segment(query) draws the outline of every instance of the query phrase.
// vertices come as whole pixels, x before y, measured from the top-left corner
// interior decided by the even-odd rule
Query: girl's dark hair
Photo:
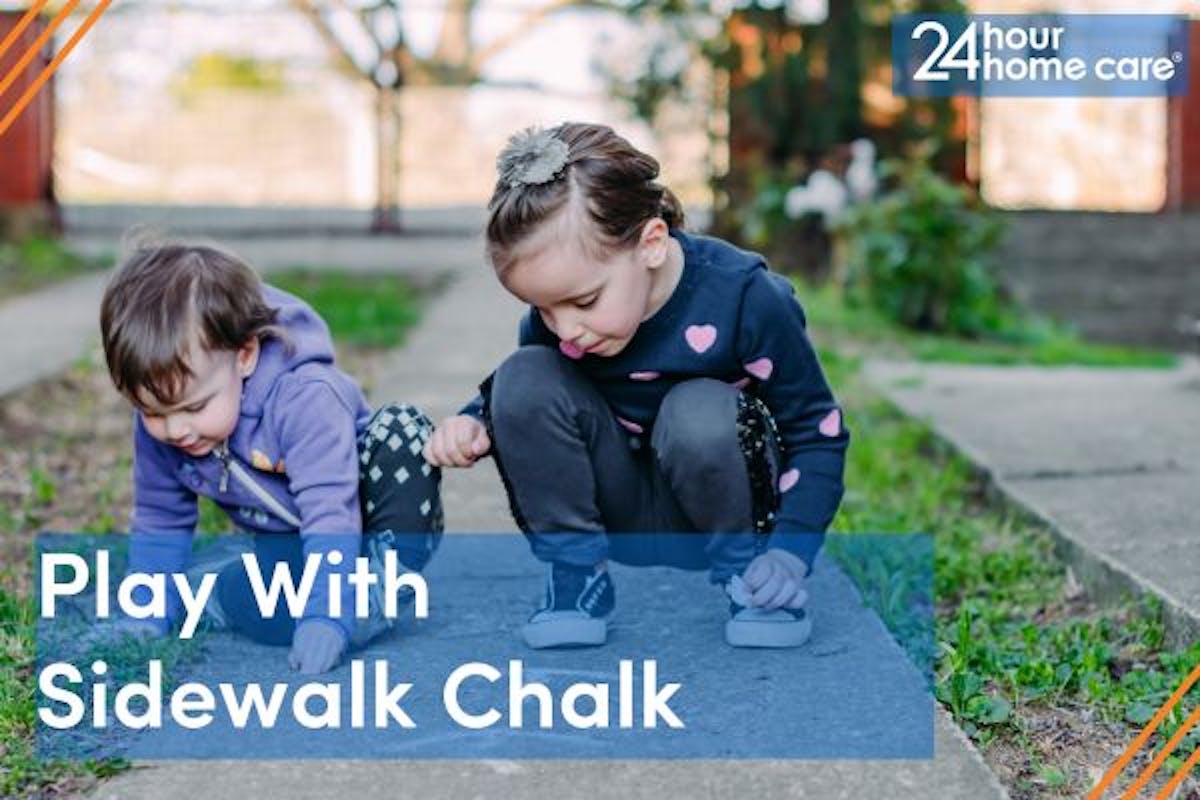
[[[507,270],[512,264],[514,247],[538,226],[565,206],[575,192],[586,208],[588,219],[606,250],[627,248],[638,242],[645,221],[661,217],[671,228],[682,228],[685,222],[683,209],[675,195],[657,180],[660,168],[657,160],[636,148],[607,125],[565,122],[549,132],[568,146],[566,165],[555,178],[544,183],[512,185],[502,179],[498,180],[488,207],[490,213],[486,233],[487,256],[498,273]],[[511,147],[511,143],[498,160],[503,161]]]
[[[187,361],[193,343],[209,350],[237,350],[253,338],[284,337],[276,323],[277,310],[267,305],[260,280],[252,268],[238,258],[215,247],[168,242],[149,242],[135,245],[118,268],[105,290],[100,315],[103,346],[111,379],[118,391],[134,400],[143,389],[165,406],[177,402],[187,380],[193,375]]]

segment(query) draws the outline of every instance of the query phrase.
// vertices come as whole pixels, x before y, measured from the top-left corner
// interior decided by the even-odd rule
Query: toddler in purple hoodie
[[[241,558],[222,568],[206,612],[213,624],[233,628],[263,643],[290,646],[290,666],[309,674],[333,669],[349,646],[362,644],[395,623],[382,614],[382,574],[373,591],[370,617],[356,620],[352,585],[342,577],[341,615],[330,613],[329,573],[350,573],[358,556],[368,556],[373,572],[381,572],[387,549],[394,549],[399,563],[413,572],[423,568],[441,540],[440,474],[420,456],[433,426],[413,407],[389,404],[373,415],[358,385],[334,365],[334,350],[327,325],[304,301],[262,283],[246,263],[216,247],[164,243],[140,246],[124,260],[105,291],[101,311],[103,345],[113,385],[135,406],[130,573],[183,573],[189,562],[199,496],[211,497],[239,529],[251,533],[263,582],[270,582],[276,564],[286,561],[297,584],[309,557],[318,554],[321,566],[301,619],[293,619],[282,601],[276,615],[263,615],[256,602]],[[172,595],[166,619],[125,622],[131,632],[165,634],[180,617],[181,601]]]

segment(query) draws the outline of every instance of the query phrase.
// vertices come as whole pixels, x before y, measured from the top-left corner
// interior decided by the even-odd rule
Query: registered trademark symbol
[[[1176,51],[1171,56],[1172,60],[1176,63],[1182,63],[1183,59],[1182,52]]]

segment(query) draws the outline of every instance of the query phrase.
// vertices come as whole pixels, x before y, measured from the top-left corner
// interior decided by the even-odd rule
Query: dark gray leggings
[[[497,370],[485,392],[485,411],[496,457],[516,520],[529,539],[534,555],[541,560],[589,566],[607,558],[633,565],[666,565],[689,569],[710,569],[713,582],[722,582],[741,572],[760,549],[778,500],[774,490],[780,456],[770,417],[762,403],[715,379],[694,379],[676,384],[664,397],[647,444],[625,431],[596,387],[573,364],[551,348],[527,345],[512,354]],[[754,437],[755,426],[766,434]],[[673,536],[649,534],[692,533]]]
[[[443,512],[440,497],[440,471],[427,465],[420,452],[432,431],[432,424],[424,414],[408,405],[387,405],[375,413],[359,440],[360,462],[360,503],[362,507],[364,553],[370,537],[381,537],[396,551],[399,562],[414,570],[423,569],[439,545],[443,532]],[[282,602],[273,616],[263,616],[257,605],[241,558],[227,565],[218,576],[217,593],[223,610],[233,628],[256,641],[272,645],[291,645],[296,622]],[[294,533],[255,535],[254,546],[260,570],[269,577],[277,562],[287,562],[296,581],[303,570],[302,538]],[[400,439],[397,447],[390,446],[394,437]]]

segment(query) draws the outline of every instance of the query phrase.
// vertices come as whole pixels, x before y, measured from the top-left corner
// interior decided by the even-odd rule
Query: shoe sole
[[[753,648],[791,648],[798,647],[806,643],[810,637],[812,628],[811,619],[807,618],[793,622],[745,621],[731,621],[726,622],[725,635],[727,643],[734,647]]]
[[[522,629],[522,636],[526,644],[533,649],[597,646],[605,644],[607,639],[608,625],[607,619],[573,618],[545,619],[541,621],[526,623]]]

